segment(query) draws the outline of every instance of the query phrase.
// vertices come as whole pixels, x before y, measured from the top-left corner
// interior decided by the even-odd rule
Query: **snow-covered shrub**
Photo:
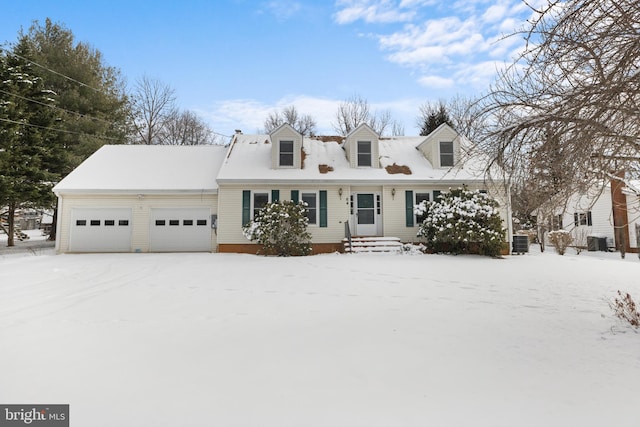
[[[573,239],[569,231],[565,230],[556,230],[548,233],[548,238],[550,243],[554,246],[559,255],[564,255],[567,247],[572,243]]]
[[[629,324],[636,329],[640,327],[640,311],[639,313],[635,302],[628,292],[624,294],[618,290],[618,297],[614,299],[614,301],[609,303],[609,305],[619,319]]]
[[[311,234],[307,231],[308,221],[305,204],[286,200],[278,202],[269,203],[257,213],[253,221],[243,228],[244,235],[248,239],[262,245],[262,252],[266,255],[291,256],[307,255],[311,253]]]
[[[423,202],[415,207],[415,214],[424,215],[425,219],[420,226],[417,236],[425,239],[428,250],[435,252],[468,253],[477,253],[490,256],[500,256],[504,238],[504,231],[498,209],[498,203],[486,194],[478,191],[470,191],[463,188],[459,188],[441,194],[437,201]]]

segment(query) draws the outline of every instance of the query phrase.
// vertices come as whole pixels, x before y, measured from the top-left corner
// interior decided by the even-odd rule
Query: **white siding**
[[[290,200],[292,190],[298,190],[300,194],[304,191],[327,191],[327,227],[319,227],[319,209],[318,213],[318,225],[309,225],[308,230],[312,235],[312,243],[333,243],[340,242],[344,236],[344,223],[349,217],[349,191],[347,186],[305,185],[294,186],[276,185],[264,186],[234,184],[220,186],[218,195],[219,209],[222,213],[219,217],[218,244],[247,244],[252,243],[245,238],[242,232],[242,190],[249,190],[253,192],[267,192],[271,194],[272,190],[279,190],[280,200]],[[343,194],[341,199],[339,193],[339,188],[343,188]]]
[[[101,196],[93,195],[88,196],[78,195],[66,195],[62,197],[62,208],[60,212],[60,228],[57,233],[59,241],[57,246],[58,252],[69,252],[69,241],[71,214],[73,208],[130,208],[132,213],[131,252],[149,252],[149,232],[150,212],[151,208],[188,207],[206,207],[210,209],[212,214],[217,214],[217,195],[204,194],[200,195],[108,195]],[[211,229],[211,251],[217,251],[217,234]]]

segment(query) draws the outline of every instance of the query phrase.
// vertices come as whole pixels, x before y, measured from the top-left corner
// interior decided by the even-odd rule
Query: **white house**
[[[504,241],[511,240],[509,193],[502,180],[487,181],[482,160],[467,154],[465,140],[446,124],[425,137],[381,137],[367,125],[361,125],[345,137],[305,137],[286,123],[269,134],[247,135],[237,132],[227,147],[104,146],[53,189],[59,198],[58,252],[113,251],[207,251],[256,253],[259,248],[244,237],[241,229],[265,203],[280,200],[305,201],[308,205],[309,226],[314,253],[341,250],[346,228],[354,235],[396,237],[405,242],[415,242],[418,228],[413,206],[425,199],[433,200],[439,193],[465,185],[470,189],[486,191],[501,203],[501,215],[508,230]]]
[[[556,208],[551,222],[554,229],[564,229],[570,231],[577,246],[588,247],[588,237],[604,238],[608,248],[620,250],[624,246],[625,252],[638,252],[638,244],[636,227],[640,227],[640,198],[637,190],[640,186],[640,182],[629,182],[635,188],[631,189],[623,180],[614,179],[594,186],[587,191],[573,194],[563,205]]]

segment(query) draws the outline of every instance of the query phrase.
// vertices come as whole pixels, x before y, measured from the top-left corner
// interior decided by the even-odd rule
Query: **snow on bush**
[[[478,191],[470,191],[463,188],[459,188],[441,194],[437,201],[429,202],[425,201],[415,207],[415,214],[426,216],[420,227],[417,236],[425,238],[428,250],[435,252],[468,253],[477,253],[490,256],[499,256],[502,248],[504,237],[504,231],[498,209],[498,203],[487,195]]]
[[[253,221],[243,228],[244,236],[248,239],[262,245],[262,252],[266,255],[291,256],[307,255],[311,253],[311,235],[307,230],[308,222],[306,206],[303,202],[297,203],[286,201],[269,203],[257,213]]]
[[[567,247],[572,243],[573,239],[569,231],[565,230],[556,230],[548,233],[548,237],[550,242],[556,249],[559,255],[564,255]]]

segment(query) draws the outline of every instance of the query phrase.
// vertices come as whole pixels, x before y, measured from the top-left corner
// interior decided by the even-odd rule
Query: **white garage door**
[[[211,251],[211,212],[209,208],[153,208],[151,212],[150,231],[150,252],[188,252]]]
[[[130,208],[73,208],[71,214],[71,220],[69,250],[73,252],[131,252],[131,220],[132,212]]]

